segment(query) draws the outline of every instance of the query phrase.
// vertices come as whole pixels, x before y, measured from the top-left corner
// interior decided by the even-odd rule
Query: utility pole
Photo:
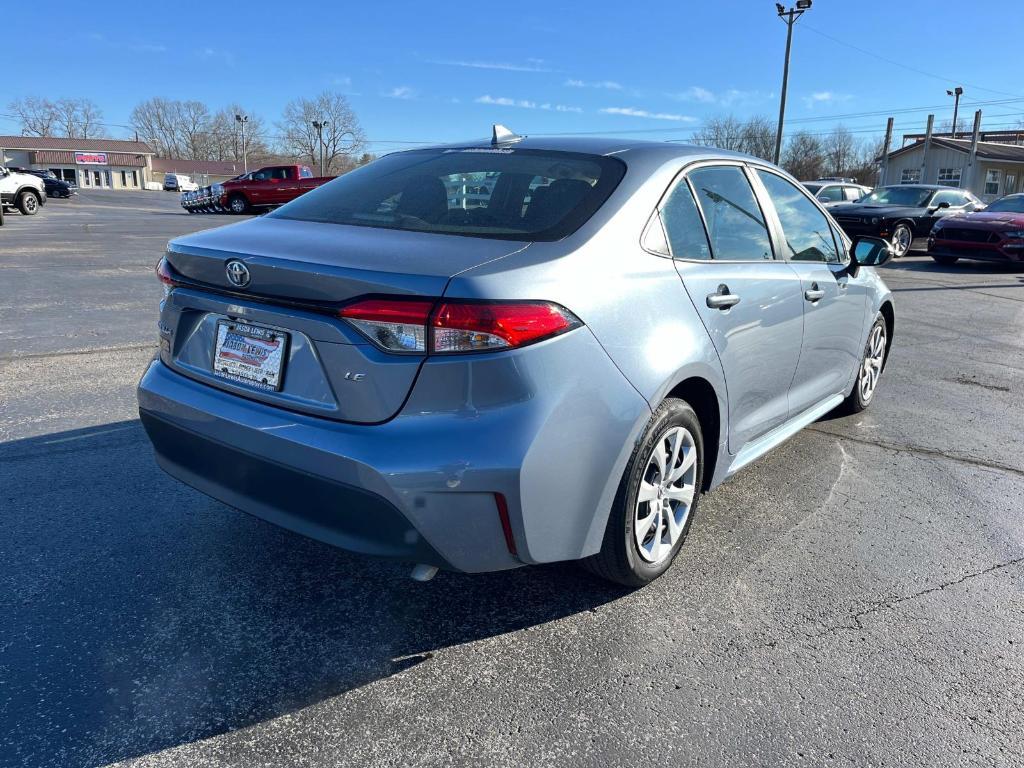
[[[955,97],[954,106],[952,132],[952,138],[957,139],[957,128],[958,108],[960,97],[963,94],[964,90],[960,85],[954,88],[956,89],[946,91],[947,95]]]
[[[243,172],[248,173],[247,164],[247,151],[245,137],[245,124],[249,121],[249,117],[237,113],[235,116],[236,121],[240,124],[241,132],[241,140],[243,159]]]
[[[313,121],[312,125],[317,130],[318,137],[320,176],[322,177],[325,175],[324,160],[324,153],[323,130],[329,124],[325,121]]]
[[[780,161],[782,144],[785,112],[788,86],[788,82],[793,26],[795,22],[812,4],[812,0],[797,0],[796,8],[791,8],[787,11],[781,3],[776,3],[777,14],[787,25],[787,36],[781,97],[774,156],[774,162],[777,166]]]

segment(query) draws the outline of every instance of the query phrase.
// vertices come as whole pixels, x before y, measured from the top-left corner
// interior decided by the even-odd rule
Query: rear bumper
[[[154,359],[140,382],[138,394],[140,413],[162,468],[176,478],[225,503],[299,533],[359,553],[428,563],[466,572],[494,571],[534,563],[582,558],[598,550],[618,483],[636,436],[651,414],[648,404],[616,369],[586,327],[520,350],[468,359],[442,358],[427,360],[401,413],[383,424],[354,424],[298,413],[229,393],[179,374]],[[509,551],[495,494],[506,500],[515,553]]]

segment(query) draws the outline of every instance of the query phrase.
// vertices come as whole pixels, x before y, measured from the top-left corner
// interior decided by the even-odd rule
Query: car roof
[[[969,192],[969,190],[958,189],[958,188],[944,185],[932,184],[915,184],[892,184],[881,187],[878,189],[891,188],[909,188],[935,190],[949,190]]]
[[[771,164],[759,158],[738,152],[671,141],[652,141],[599,136],[526,136],[517,141],[493,144],[490,138],[480,139],[422,147],[418,149],[494,149],[501,148],[558,151],[607,156],[625,156],[629,159],[658,160],[668,161],[675,158],[697,158],[702,157],[743,160]]]

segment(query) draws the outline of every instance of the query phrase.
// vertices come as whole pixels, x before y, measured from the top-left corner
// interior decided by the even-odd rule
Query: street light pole
[[[250,117],[237,114],[235,116],[236,121],[240,124],[241,132],[241,139],[243,159],[243,172],[248,173],[247,164],[247,156],[245,134],[245,126]]]
[[[774,164],[779,165],[781,153],[788,83],[793,27],[794,22],[812,5],[812,0],[798,0],[795,9],[791,8],[787,11],[781,3],[776,3],[777,14],[787,25],[787,37],[785,53],[784,68],[780,102],[780,107],[774,155]]]
[[[328,124],[326,121],[313,121],[312,124],[317,131],[318,137],[319,157],[320,175],[322,178],[325,174],[324,163],[324,153],[323,130]]]
[[[957,86],[955,89],[946,91],[947,95],[954,96],[954,107],[952,131],[951,131],[953,140],[957,138],[957,125],[959,100],[964,91],[963,87]]]

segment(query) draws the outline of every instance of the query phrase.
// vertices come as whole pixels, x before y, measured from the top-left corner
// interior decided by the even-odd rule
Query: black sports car
[[[986,205],[969,191],[937,185],[896,185],[878,188],[857,202],[833,206],[829,210],[846,233],[852,237],[863,235],[882,237],[890,242],[894,257],[902,257],[909,251],[915,239],[927,237],[936,221],[948,215],[982,210]]]

